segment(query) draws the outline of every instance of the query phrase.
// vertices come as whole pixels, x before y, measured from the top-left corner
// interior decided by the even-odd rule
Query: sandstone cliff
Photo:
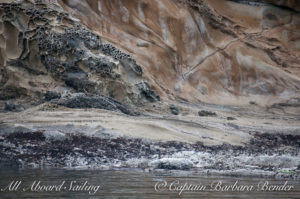
[[[131,55],[143,69],[144,75],[151,83],[162,97],[171,99],[182,98],[193,102],[201,101],[218,104],[246,104],[251,100],[255,100],[262,104],[269,104],[294,98],[299,101],[300,50],[299,43],[300,34],[299,29],[300,25],[299,4],[295,1],[247,1],[192,0],[162,0],[148,1],[144,0],[122,1],[118,0],[106,1],[81,1],[66,0],[58,2],[65,10],[80,19],[82,23],[101,36],[103,40],[112,43]]]
[[[1,4],[0,83],[1,100],[7,100],[27,98],[37,101],[43,98],[47,91],[56,92],[58,96],[79,92],[94,96],[101,95],[131,106],[162,100],[182,100],[196,103],[201,102],[226,105],[245,105],[254,101],[260,105],[285,104],[289,106],[298,106],[300,92],[300,45],[300,24],[299,3],[295,1],[232,1],[202,0],[156,0],[152,1],[140,0],[125,1],[117,0],[98,0],[92,1],[60,0],[58,1],[19,1]]]
[[[67,167],[93,167],[97,168],[128,167],[171,169],[200,168],[202,173],[288,177],[298,179],[300,175],[299,145],[300,141],[300,26],[299,1],[254,0],[250,1],[238,0],[227,1],[213,0],[56,0],[1,0],[0,5],[0,165]],[[284,168],[288,174],[278,172]]]

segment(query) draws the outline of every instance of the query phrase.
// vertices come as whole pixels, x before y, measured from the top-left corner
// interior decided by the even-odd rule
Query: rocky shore
[[[196,170],[204,175],[210,174],[215,175],[251,176],[299,179],[300,171],[300,139],[299,128],[297,124],[298,118],[294,116],[268,114],[258,115],[266,112],[250,111],[240,116],[242,110],[225,110],[219,107],[205,107],[206,111],[215,115],[200,116],[196,110],[193,116],[187,106],[177,105],[180,115],[172,115],[172,109],[162,117],[156,114],[154,107],[152,113],[129,115],[116,111],[96,109],[73,109],[44,104],[37,109],[33,108],[20,112],[9,112],[1,113],[0,136],[0,157],[1,166],[35,167],[52,167],[78,169],[86,168],[93,169],[138,168],[149,170],[157,169],[176,170]],[[199,112],[203,113],[203,105]],[[228,119],[230,115],[234,120]],[[183,113],[188,114],[182,117]]]
[[[299,149],[300,137],[291,135],[254,134],[249,144],[242,146],[223,145],[217,146],[206,146],[199,142],[192,144],[174,141],[170,141],[164,142],[122,137],[111,137],[104,133],[96,136],[88,136],[83,133],[69,134],[63,134],[57,131],[52,132],[46,131],[40,131],[30,132],[19,129],[14,133],[6,135],[2,135],[0,141],[1,165],[6,166],[11,164],[15,166],[24,167],[58,167],[75,168],[110,169],[123,167],[130,168],[181,170],[196,169],[204,174],[216,174],[240,176],[252,176],[285,178],[300,179]]]
[[[117,1],[27,0],[6,0],[0,3],[0,166],[35,167],[84,168],[98,169],[129,168],[177,170],[196,170],[204,174],[271,177],[300,179],[300,88],[299,69],[300,63],[298,30],[300,20],[299,9],[295,3],[284,4],[274,1],[217,1],[213,0]]]

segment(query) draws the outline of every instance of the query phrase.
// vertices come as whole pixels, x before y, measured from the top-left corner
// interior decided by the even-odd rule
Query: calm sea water
[[[1,168],[0,175],[0,198],[63,198],[109,198],[113,199],[122,198],[134,198],[138,199],[145,198],[153,199],[194,198],[228,198],[232,199],[239,198],[259,198],[264,199],[268,198],[272,199],[295,198],[300,198],[300,182],[291,180],[287,181],[283,180],[251,178],[219,177],[210,177],[197,174],[197,172],[179,172],[159,171],[145,172],[141,170],[78,170],[56,169],[19,169]],[[277,186],[284,186],[286,182],[286,188],[290,186],[294,187],[289,191],[268,191],[266,187]],[[243,185],[245,190],[226,190],[226,186],[229,187],[235,184],[241,187]],[[180,192],[183,188],[188,189],[187,186],[190,186],[189,190]],[[257,189],[263,187],[263,185],[269,185],[264,187],[265,190]],[[12,187],[20,182],[18,187]],[[41,190],[46,187],[48,187],[48,190]],[[52,185],[52,191],[49,190]],[[250,186],[254,186],[252,190]]]

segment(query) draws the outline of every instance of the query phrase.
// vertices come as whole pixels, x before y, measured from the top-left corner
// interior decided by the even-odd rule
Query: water
[[[112,199],[123,198],[171,199],[176,198],[228,198],[232,199],[239,198],[259,198],[263,199],[270,198],[274,199],[291,198],[300,198],[300,182],[293,180],[288,181],[284,180],[249,178],[225,177],[216,177],[202,176],[196,172],[187,172],[177,171],[173,172],[167,171],[153,171],[147,172],[140,170],[77,170],[55,169],[9,169],[1,168],[0,175],[0,199],[9,198],[70,198],[74,199],[79,198],[108,198]],[[263,183],[269,183],[268,188],[271,185],[284,185],[285,182],[287,187],[294,187],[289,191],[267,191],[257,190],[257,185],[260,184],[260,188]],[[232,185],[237,182],[239,186],[248,187],[248,191],[223,191],[217,190],[221,187]],[[57,191],[36,191],[45,185],[57,185]],[[20,186],[15,190],[8,191],[8,183],[21,181]],[[180,186],[185,184],[199,191],[183,191],[180,195]],[[32,183],[40,181],[40,184],[31,190]],[[207,188],[202,190],[200,184]],[[253,190],[250,190],[250,185],[253,185]],[[223,185],[217,186],[220,181]],[[101,186],[97,191],[97,186]],[[197,189],[195,185],[199,185]],[[96,193],[89,193],[91,191]]]

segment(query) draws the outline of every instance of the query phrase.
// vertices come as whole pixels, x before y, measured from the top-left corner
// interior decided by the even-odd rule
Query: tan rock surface
[[[263,105],[286,100],[295,97],[299,97],[300,35],[299,29],[300,25],[300,15],[296,12],[269,4],[248,4],[229,1],[210,0],[198,1],[186,1],[156,0],[152,1],[140,0],[124,1],[118,0],[96,1],[85,1],[65,0],[59,2],[65,10],[79,18],[84,24],[97,33],[106,41],[112,43],[132,55],[142,67],[145,72],[145,76],[154,85],[156,90],[165,98],[179,97],[196,102],[200,100],[210,103],[223,104],[247,104],[251,98]],[[286,7],[294,4],[287,2]]]

